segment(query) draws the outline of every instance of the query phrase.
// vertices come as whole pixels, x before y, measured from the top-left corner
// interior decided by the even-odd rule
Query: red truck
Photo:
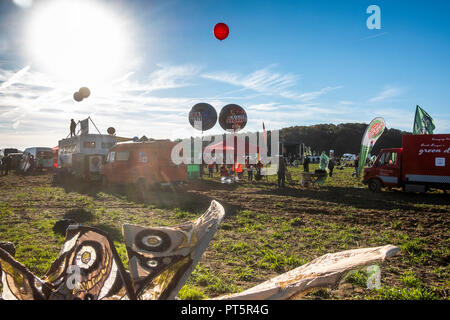
[[[430,188],[435,188],[445,190],[450,189],[450,134],[413,135],[411,134],[402,136],[402,148],[382,149],[372,167],[364,169],[363,183],[367,184],[369,189],[374,192],[379,192],[382,187],[400,187],[407,192],[425,192]]]

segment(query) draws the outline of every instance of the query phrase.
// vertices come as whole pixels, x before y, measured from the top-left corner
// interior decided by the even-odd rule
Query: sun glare
[[[127,42],[126,28],[122,19],[114,12],[95,0],[83,1],[56,0],[45,4],[34,12],[28,27],[27,44],[33,63],[37,67],[53,74],[66,81],[86,83],[96,83],[107,80],[123,71],[128,57],[129,44]]]

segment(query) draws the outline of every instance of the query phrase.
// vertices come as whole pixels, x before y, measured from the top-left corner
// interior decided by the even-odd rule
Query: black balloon
[[[199,103],[194,105],[191,110],[189,114],[189,121],[192,127],[199,130],[204,131],[211,129],[216,124],[217,120],[217,113],[215,109],[210,104],[204,103]]]
[[[247,115],[245,111],[241,106],[234,104],[229,104],[224,106],[221,111],[219,117],[219,124],[223,129],[228,131],[232,130],[232,131],[236,132],[244,128],[247,122]]]
[[[75,92],[73,95],[74,100],[78,102],[82,101],[83,100],[83,96],[79,93],[81,92]]]
[[[85,87],[81,87],[79,90],[79,92],[83,98],[88,98],[90,96],[90,92],[89,88]]]

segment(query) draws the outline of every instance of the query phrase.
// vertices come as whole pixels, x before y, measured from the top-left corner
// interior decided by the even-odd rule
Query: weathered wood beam
[[[298,298],[314,289],[323,288],[337,287],[342,278],[350,271],[367,265],[371,265],[385,260],[398,252],[399,248],[392,245],[388,245],[379,247],[356,249],[323,255],[304,265],[280,275],[240,293],[228,295],[216,298],[222,300],[281,300]]]

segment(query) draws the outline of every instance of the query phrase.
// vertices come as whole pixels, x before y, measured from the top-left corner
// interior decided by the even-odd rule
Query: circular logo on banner
[[[372,125],[369,131],[368,135],[369,139],[375,139],[379,137],[382,133],[384,130],[384,124],[382,121],[378,120],[376,120]]]
[[[224,106],[221,111],[219,117],[219,123],[222,128],[227,131],[232,130],[236,132],[244,128],[247,122],[247,115],[245,111],[241,106],[234,104],[229,104]]]
[[[211,129],[216,124],[217,120],[217,113],[215,109],[210,104],[204,103],[199,103],[194,105],[191,110],[189,114],[189,121],[192,127],[199,130],[204,131]]]

